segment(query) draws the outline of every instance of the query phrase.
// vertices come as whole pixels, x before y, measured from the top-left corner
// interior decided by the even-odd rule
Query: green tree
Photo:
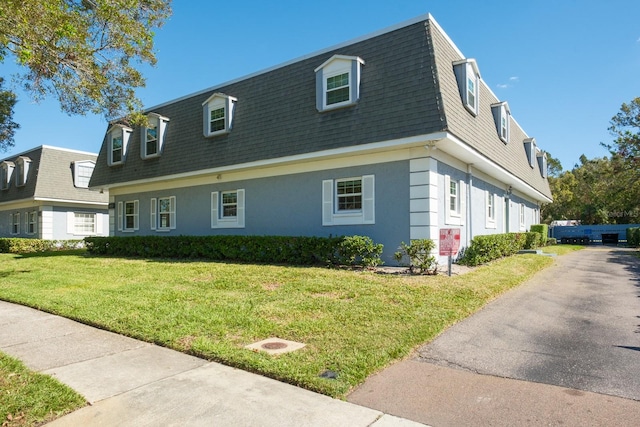
[[[0,149],[3,145],[3,141],[6,141],[6,144],[12,145],[15,131],[20,126],[12,120],[13,116],[13,109],[17,101],[16,97],[14,93],[3,89],[4,78],[0,77]]]
[[[626,161],[632,164],[636,167],[640,167],[640,96],[628,103],[623,103],[619,112],[611,119],[609,130],[612,135],[616,137],[612,145],[602,144],[608,148],[613,155],[617,155]]]
[[[146,64],[155,65],[156,59],[153,50],[154,30],[162,26],[171,13],[170,0],[4,0],[0,1],[0,63],[11,56],[26,72],[18,77],[36,101],[50,95],[58,98],[62,111],[71,114],[83,114],[90,113],[103,114],[107,119],[129,116],[135,122],[141,120],[141,115],[136,113],[141,107],[141,103],[135,95],[136,88],[143,87],[145,80],[135,65]],[[12,135],[0,133],[0,149],[13,145]],[[0,99],[2,111],[12,110],[11,97]]]

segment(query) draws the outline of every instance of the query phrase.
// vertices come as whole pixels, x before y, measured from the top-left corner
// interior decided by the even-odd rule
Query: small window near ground
[[[38,212],[36,211],[31,211],[26,214],[27,233],[31,235],[33,235],[37,233],[38,218]]]
[[[325,180],[322,182],[323,198],[323,203],[322,218],[324,226],[367,224],[375,224],[375,179],[374,175],[365,175],[360,177],[342,178],[334,180]]]
[[[96,234],[96,213],[86,213],[74,212],[74,234],[79,235],[92,235]]]
[[[10,213],[11,233],[13,235],[19,235],[20,233],[20,213],[12,213],[11,215]]]
[[[139,201],[137,200],[132,201],[118,202],[118,213],[117,217],[118,231],[131,232],[135,231],[139,229]]]

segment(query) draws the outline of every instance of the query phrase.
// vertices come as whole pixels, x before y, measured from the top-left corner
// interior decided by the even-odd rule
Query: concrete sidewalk
[[[22,360],[30,369],[53,376],[82,394],[92,404],[53,422],[50,426],[201,426],[338,426],[409,427],[423,425],[375,410],[338,400],[264,377],[94,328],[63,318],[18,305],[0,301],[0,351]]]

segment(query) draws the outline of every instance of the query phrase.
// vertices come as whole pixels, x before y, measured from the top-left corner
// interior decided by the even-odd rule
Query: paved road
[[[433,342],[421,348],[413,359],[400,363],[372,378],[349,397],[350,401],[433,425],[515,425],[519,423],[582,425],[640,425],[640,355],[640,260],[625,248],[591,247],[584,250],[557,258],[555,266],[540,273],[533,279],[498,299],[473,316],[449,329]],[[404,387],[404,397],[389,401],[399,383]],[[394,396],[403,395],[397,389]]]

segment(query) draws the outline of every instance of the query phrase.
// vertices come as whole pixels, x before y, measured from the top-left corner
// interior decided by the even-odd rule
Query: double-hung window
[[[19,157],[16,161],[15,166],[16,186],[18,187],[26,185],[31,159],[27,157]]]
[[[507,102],[499,102],[501,103],[492,104],[491,106],[495,124],[497,132],[499,137],[505,144],[509,142],[510,136],[510,110]]]
[[[494,193],[490,191],[486,191],[486,228],[496,228],[496,198]]]
[[[152,230],[164,231],[168,231],[176,228],[176,199],[175,195],[170,197],[154,198],[151,199],[150,213],[151,211],[150,226]]]
[[[12,235],[16,235],[20,234],[20,213],[11,213],[10,215],[11,233]]]
[[[26,230],[27,234],[33,235],[37,233],[38,216],[38,212],[36,211],[31,211],[25,214],[26,224]]]
[[[147,115],[147,121],[146,125],[142,127],[141,142],[141,157],[144,159],[160,156],[163,151],[165,130],[169,119],[153,112]]]
[[[216,191],[211,193],[211,228],[245,228],[245,189],[238,189],[229,191]]]
[[[92,235],[96,234],[96,213],[74,212],[74,228],[73,232],[77,235]]]
[[[453,63],[454,71],[457,81],[459,90],[463,104],[467,110],[475,116],[479,113],[479,96],[480,74],[476,61],[473,59],[464,59]]]
[[[365,62],[359,57],[339,55],[334,55],[314,70],[316,74],[316,107],[318,111],[324,111],[347,106],[355,105],[360,96],[360,85],[361,67]]]
[[[108,130],[107,135],[108,157],[108,165],[110,166],[122,164],[126,158],[129,141],[129,138],[133,130],[123,125],[114,125]]]
[[[139,200],[130,201],[118,202],[118,217],[117,221],[118,227],[118,231],[129,232],[135,231],[139,229]]]
[[[215,93],[202,104],[203,108],[203,133],[206,138],[231,132],[237,99],[222,93]]]
[[[332,180],[326,180],[322,181],[323,199],[322,220],[324,226],[366,224],[375,224],[375,175],[365,175],[357,177],[343,178]]]
[[[447,174],[444,177],[445,223],[451,225],[464,225],[465,211],[466,185],[463,180],[457,180]]]
[[[88,188],[91,177],[95,167],[95,162],[87,160],[88,161],[78,161],[74,162],[74,186],[78,188]]]

